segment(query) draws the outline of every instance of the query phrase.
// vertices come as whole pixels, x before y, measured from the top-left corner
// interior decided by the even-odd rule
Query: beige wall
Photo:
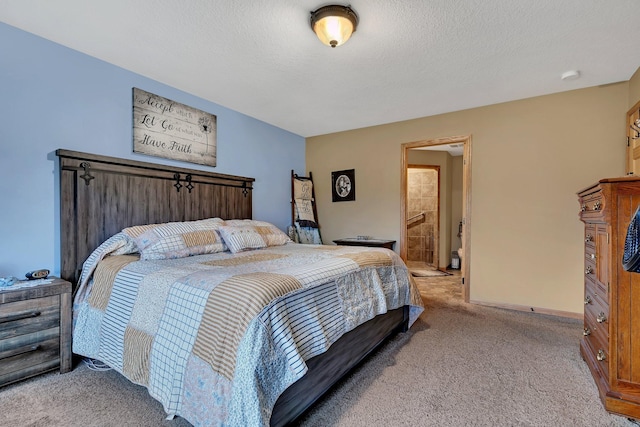
[[[313,171],[319,218],[324,241],[360,234],[399,240],[400,233],[401,143],[471,134],[473,143],[471,196],[472,200],[470,255],[470,300],[479,302],[521,306],[579,313],[583,311],[583,227],[578,218],[577,191],[604,177],[624,175],[625,153],[625,129],[623,125],[630,95],[629,82],[572,91],[401,122],[307,138],[307,171]],[[355,168],[356,182],[356,200],[352,202],[331,203],[330,171]]]

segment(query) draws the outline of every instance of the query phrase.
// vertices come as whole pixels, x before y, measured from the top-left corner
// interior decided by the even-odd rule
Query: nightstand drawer
[[[1,342],[0,345],[6,345],[7,348],[0,351],[0,384],[8,383],[40,373],[58,368],[60,364],[60,350],[59,327],[45,331],[37,332]]]
[[[60,295],[54,295],[46,297],[13,302],[0,305],[0,351],[3,350],[2,340],[43,330],[52,328],[59,327],[60,323]]]

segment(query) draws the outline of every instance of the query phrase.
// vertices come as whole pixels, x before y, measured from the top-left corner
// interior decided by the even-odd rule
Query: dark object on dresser
[[[39,269],[37,270],[31,271],[26,273],[25,276],[28,280],[46,279],[48,276],[50,272],[48,269]]]
[[[640,336],[637,326],[640,322],[640,275],[625,270],[623,263],[628,227],[635,217],[633,213],[636,206],[640,205],[640,177],[622,177],[602,180],[578,193],[581,208],[580,218],[585,224],[584,331],[580,345],[581,353],[592,373],[602,401],[608,411],[640,420]]]
[[[4,385],[59,368],[60,373],[70,372],[71,365],[71,283],[55,278],[52,283],[14,288],[9,287],[0,290],[0,386]]]

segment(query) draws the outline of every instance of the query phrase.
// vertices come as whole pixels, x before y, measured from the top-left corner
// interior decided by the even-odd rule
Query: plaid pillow
[[[122,231],[134,239],[141,255],[141,260],[153,260],[183,258],[188,256],[220,252],[228,250],[216,230],[225,222],[218,218],[207,219],[195,221],[145,225],[126,228]]]

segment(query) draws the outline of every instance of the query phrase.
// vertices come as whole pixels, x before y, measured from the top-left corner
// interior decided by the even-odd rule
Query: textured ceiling
[[[350,4],[360,16],[359,28],[346,45],[333,49],[321,44],[309,28],[308,13],[327,2],[304,0],[54,0],[1,0],[0,20],[6,23],[306,137],[420,117],[557,92],[628,80],[640,65],[639,0],[352,0]],[[575,69],[581,72],[579,80],[561,81],[561,73]]]

